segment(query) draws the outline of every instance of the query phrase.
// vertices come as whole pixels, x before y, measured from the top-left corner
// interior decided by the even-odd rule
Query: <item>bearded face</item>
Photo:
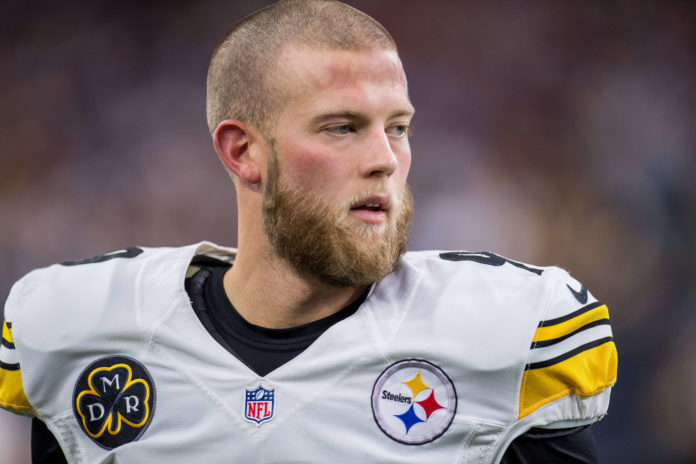
[[[374,194],[374,191],[365,192],[338,207],[329,205],[319,196],[292,189],[281,178],[277,155],[272,148],[269,158],[267,182],[263,198],[263,221],[264,229],[276,254],[290,263],[300,274],[337,286],[358,286],[369,285],[381,279],[398,266],[400,256],[406,251],[408,225],[412,217],[413,205],[412,197],[407,185],[400,201],[396,199],[388,212],[386,221],[380,224],[367,223],[351,216],[349,210]]]

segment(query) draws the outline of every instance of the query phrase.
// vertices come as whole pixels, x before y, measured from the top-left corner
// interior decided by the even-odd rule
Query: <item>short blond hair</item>
[[[284,0],[254,12],[241,20],[226,33],[214,50],[207,75],[207,103],[206,112],[209,129],[212,134],[220,123],[227,119],[235,119],[251,125],[268,135],[272,132],[276,118],[284,106],[286,98],[276,63],[281,53],[287,46],[303,46],[343,50],[362,50],[379,48],[396,50],[395,42],[386,29],[370,16],[348,5],[333,0]]]

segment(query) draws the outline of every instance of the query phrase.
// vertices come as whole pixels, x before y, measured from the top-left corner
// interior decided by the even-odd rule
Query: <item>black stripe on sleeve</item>
[[[9,371],[15,371],[20,369],[20,367],[18,363],[11,363],[13,364],[2,362],[4,361],[0,361],[0,369],[3,369]]]
[[[561,362],[585,351],[602,345],[608,342],[613,341],[613,337],[605,337],[585,344],[554,358],[529,364],[526,365],[525,370],[537,369],[547,367]]]
[[[11,329],[12,327],[12,323],[8,321],[5,321],[5,323],[8,329]]]
[[[602,325],[606,325],[610,324],[610,320],[608,318],[604,318],[594,321],[590,322],[571,332],[563,336],[553,339],[539,341],[531,343],[531,349],[547,347],[558,343],[578,333],[596,326]]]
[[[1,340],[1,345],[9,349],[14,349],[15,347],[14,343],[11,342],[7,340],[3,337]]]
[[[545,327],[558,324],[574,318],[584,313],[603,305],[601,302],[597,301],[597,302],[590,304],[564,316],[553,319],[542,321],[539,323],[538,327]]]

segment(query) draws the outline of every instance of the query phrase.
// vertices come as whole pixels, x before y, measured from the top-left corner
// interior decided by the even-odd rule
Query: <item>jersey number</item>
[[[67,261],[60,264],[67,266],[74,266],[86,264],[98,263],[108,261],[112,259],[119,258],[133,258],[143,253],[143,249],[136,247],[131,247],[121,251],[115,252],[97,256],[77,261]]]
[[[500,256],[489,252],[463,252],[448,252],[440,253],[439,255],[441,259],[452,261],[473,261],[482,264],[494,266],[501,266],[506,263],[539,275],[543,274],[543,270],[530,267],[523,264]]]

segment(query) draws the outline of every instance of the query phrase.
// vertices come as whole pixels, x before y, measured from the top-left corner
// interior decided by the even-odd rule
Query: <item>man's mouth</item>
[[[390,205],[390,198],[386,195],[375,195],[360,201],[350,209],[350,212],[366,222],[375,223],[382,223],[386,218]]]

